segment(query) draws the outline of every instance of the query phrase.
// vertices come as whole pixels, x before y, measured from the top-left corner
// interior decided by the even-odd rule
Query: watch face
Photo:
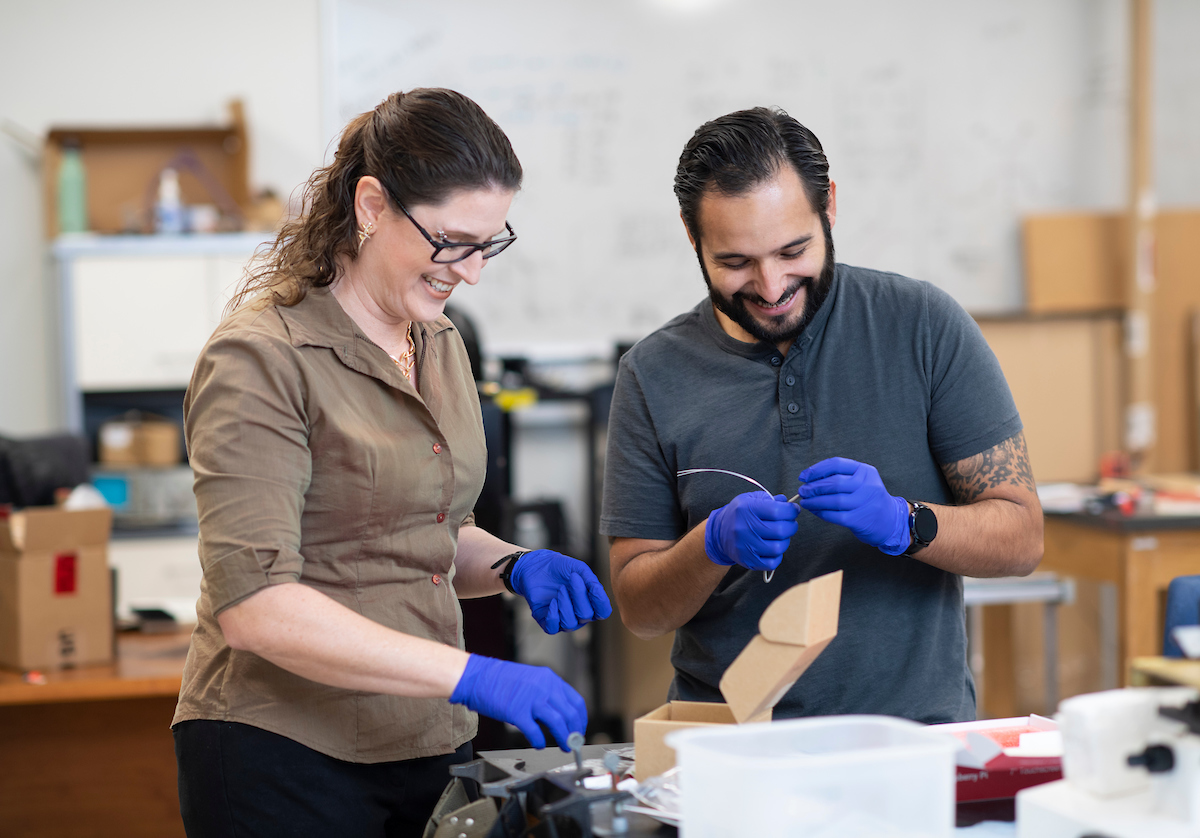
[[[938,525],[936,516],[932,509],[924,506],[917,506],[914,510],[914,523],[915,539],[925,544],[931,542],[937,534]]]

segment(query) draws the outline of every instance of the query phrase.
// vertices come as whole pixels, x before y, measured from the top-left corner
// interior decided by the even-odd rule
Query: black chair
[[[23,440],[0,437],[0,505],[11,505],[17,507],[54,505],[56,492],[61,489],[71,489],[88,481],[91,452],[87,439],[78,435],[62,434]]]

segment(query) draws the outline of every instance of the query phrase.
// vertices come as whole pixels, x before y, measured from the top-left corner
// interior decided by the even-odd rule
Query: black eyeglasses
[[[511,225],[506,221],[505,226],[509,236],[495,239],[480,243],[462,243],[445,240],[444,234],[439,231],[442,241],[435,240],[407,210],[401,203],[395,203],[434,249],[432,262],[443,264],[460,262],[468,258],[478,251],[482,253],[482,258],[486,260],[503,251],[515,241],[517,237]]]

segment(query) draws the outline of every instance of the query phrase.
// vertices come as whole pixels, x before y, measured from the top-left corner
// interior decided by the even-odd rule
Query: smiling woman
[[[459,284],[476,285],[486,259],[500,250],[508,228],[504,220],[512,200],[513,190],[502,188],[464,188],[453,192],[439,204],[416,205],[412,211],[438,232],[435,241],[412,213],[392,201],[379,179],[367,175],[358,181],[354,204],[359,229],[366,232],[363,246],[352,261],[344,256],[339,261],[341,270],[331,289],[340,304],[372,340],[394,356],[405,348],[412,322],[430,322],[442,315],[446,302]],[[455,261],[436,261],[439,256],[447,259],[459,256]]]
[[[449,90],[428,89],[395,94],[345,128],[334,162],[312,175],[301,216],[285,226],[200,355],[185,400],[185,421],[199,515],[204,584],[174,723],[182,814],[190,837],[277,833],[282,822],[297,834],[331,836],[420,835],[448,777],[448,766],[471,758],[477,711],[516,725],[537,748],[547,744],[542,725],[565,751],[569,734],[587,730],[583,698],[550,670],[466,654],[458,599],[510,592],[523,596],[544,631],[571,630],[612,613],[604,588],[583,562],[546,550],[525,551],[475,527],[472,510],[482,487],[487,460],[479,403],[464,343],[442,310],[458,286],[477,284],[483,265],[516,239],[505,217],[523,174],[506,136],[474,102]]]

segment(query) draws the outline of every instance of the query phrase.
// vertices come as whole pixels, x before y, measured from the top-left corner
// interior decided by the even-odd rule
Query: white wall
[[[818,2],[814,0],[617,0],[591,4],[514,0],[502,7],[465,0],[212,0],[184,3],[143,0],[0,0],[0,116],[40,137],[52,124],[190,124],[223,121],[229,98],[244,98],[251,130],[253,183],[288,194],[321,162],[336,125],[391,90],[426,84],[457,85],[486,104],[513,137],[527,170],[527,185],[513,212],[523,243],[489,270],[486,283],[456,302],[479,320],[488,349],[586,343],[639,336],[702,296],[702,284],[679,227],[669,183],[680,147],[699,121],[759,99],[784,105],[818,131],[829,151],[839,188],[838,249],[844,260],[904,272],[938,283],[975,311],[1011,308],[1021,303],[1017,226],[1022,213],[1077,208],[1116,209],[1125,201],[1126,0],[942,0]],[[0,434],[35,434],[59,427],[54,289],[46,271],[39,174],[14,143],[0,134]],[[1200,50],[1200,1],[1156,0],[1158,197],[1164,206],[1200,205]],[[643,149],[634,187],[654,189],[653,198],[631,201],[614,223],[596,211],[627,198],[602,152],[617,141]],[[580,222],[600,242],[571,260],[556,262],[558,242]],[[667,6],[711,6],[700,16],[671,18]],[[565,70],[594,78],[593,89],[571,89]],[[683,104],[664,97],[685,91]],[[337,47],[323,54],[321,38]]]
[[[195,125],[225,122],[227,101],[238,96],[244,99],[250,135],[252,184],[287,195],[321,163],[326,142],[321,123],[318,0],[210,0],[182,3],[153,0],[38,0],[0,0],[0,121],[16,124],[40,139],[51,126]],[[56,294],[45,262],[40,177],[36,164],[6,136],[0,134],[0,434],[23,435],[47,432],[61,426],[57,379]]]
[[[341,120],[370,107],[392,90],[428,85],[455,87],[476,99],[508,133],[526,170],[526,182],[509,215],[522,240],[490,267],[480,285],[454,300],[479,321],[485,347],[610,342],[640,337],[703,297],[703,283],[681,227],[671,186],[680,150],[699,124],[723,113],[759,104],[781,106],[816,132],[827,150],[840,201],[835,237],[840,260],[931,280],[974,312],[1010,311],[1023,304],[1018,231],[1022,215],[1063,210],[1120,210],[1126,199],[1129,0],[609,0],[603,3],[510,0],[500,9],[482,0],[404,3],[387,0],[333,0],[338,23],[333,97]],[[1194,41],[1200,29],[1200,4],[1194,0],[1156,0],[1158,194],[1163,205],[1200,204],[1200,63]]]

